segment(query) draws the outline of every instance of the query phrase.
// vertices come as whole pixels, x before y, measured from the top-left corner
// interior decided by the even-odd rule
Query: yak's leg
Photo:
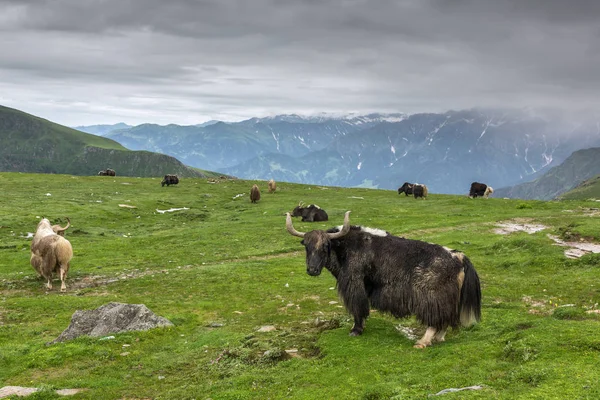
[[[61,263],[60,269],[61,287],[61,291],[64,292],[66,291],[66,285],[65,280],[66,282],[67,275],[69,268],[69,263],[66,263],[66,265],[62,265]]]
[[[441,342],[445,341],[445,336],[447,329],[448,328],[444,328],[436,332],[434,337],[433,340],[437,342]]]
[[[431,327],[428,327],[425,333],[421,339],[417,341],[413,347],[418,348],[424,348],[431,345],[433,339],[435,335],[437,330],[433,327],[429,326]]]
[[[354,318],[354,325],[350,332],[351,337],[361,335],[364,329],[364,322],[369,315],[369,302],[363,281],[353,282],[348,282],[342,280],[337,283],[344,286],[340,286],[341,292],[343,296],[344,303],[347,309]]]

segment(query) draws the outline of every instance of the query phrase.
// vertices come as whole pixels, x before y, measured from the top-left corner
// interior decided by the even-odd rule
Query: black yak
[[[254,184],[251,189],[250,194],[250,199],[251,203],[257,203],[260,199],[260,191],[259,187],[255,184]]]
[[[415,185],[408,182],[406,182],[399,188],[398,189],[398,194],[405,193],[405,196],[412,195],[413,193],[413,186]]]
[[[106,170],[102,170],[98,172],[98,175],[101,176],[116,176],[116,172],[112,169],[108,168]]]
[[[426,185],[414,184],[413,187],[413,194],[415,199],[419,198],[420,197],[424,199],[426,199],[428,194],[428,189]]]
[[[179,183],[179,179],[177,175],[169,174],[166,174],[161,182],[161,186],[164,187],[165,183],[167,186],[174,185],[175,185]]]
[[[345,215],[343,226],[326,230],[314,230],[306,233],[295,231],[290,214],[286,214],[286,228],[291,235],[301,237],[306,250],[307,273],[312,276],[318,276],[324,266],[336,278],[338,293],[355,322],[349,335],[356,336],[362,334],[371,307],[400,318],[414,315],[427,329],[423,337],[416,342],[414,347],[421,348],[431,345],[433,341],[443,341],[448,327],[468,326],[480,320],[481,308],[481,295],[479,278],[469,259],[462,253],[434,244],[398,237],[381,230],[349,225],[349,210]]]
[[[493,188],[483,183],[476,182],[472,182],[469,193],[469,197],[472,198],[481,197],[488,198],[489,195],[493,193]]]
[[[328,214],[322,209],[319,206],[312,204],[306,207],[304,207],[301,201],[298,206],[291,212],[291,215],[295,217],[302,217],[302,222],[313,222],[328,221]]]

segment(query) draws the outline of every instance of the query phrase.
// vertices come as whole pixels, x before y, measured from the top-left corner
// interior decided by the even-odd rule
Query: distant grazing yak
[[[164,187],[165,183],[167,186],[174,185],[175,185],[179,183],[179,179],[177,175],[169,174],[166,174],[161,182],[161,186]]]
[[[260,191],[259,187],[255,184],[254,184],[251,189],[250,194],[250,199],[251,203],[257,203],[260,199]]]
[[[286,214],[286,228],[291,235],[303,238],[301,244],[305,247],[307,273],[312,276],[318,276],[324,267],[330,271],[337,281],[337,290],[347,309],[354,319],[354,325],[350,332],[351,336],[361,335],[371,308],[386,312],[398,318],[415,315],[417,320],[427,327],[425,334],[415,343],[414,347],[421,348],[443,341],[448,327],[468,326],[480,320],[481,310],[481,292],[479,278],[471,262],[463,253],[434,244],[394,236],[382,230],[349,225],[349,211],[345,214],[343,226],[329,229],[300,232],[293,227],[290,213]]]
[[[424,199],[426,199],[428,194],[428,189],[426,185],[414,184],[413,189],[413,194],[415,199],[419,198],[420,197]]]
[[[100,176],[116,176],[116,172],[112,169],[108,168],[109,169],[99,171],[98,174]]]
[[[483,183],[475,182],[474,181],[471,185],[469,193],[469,197],[472,198],[481,197],[488,198],[493,192],[493,188]]]
[[[398,189],[398,194],[406,193],[405,194],[405,196],[408,196],[413,194],[413,186],[415,185],[408,182],[406,182],[399,188]]]
[[[268,181],[268,192],[270,193],[274,193],[276,190],[276,182],[272,179]]]

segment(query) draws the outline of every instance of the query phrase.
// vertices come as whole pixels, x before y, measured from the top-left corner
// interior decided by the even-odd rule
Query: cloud
[[[251,0],[171,0],[98,0],[94,1],[0,0],[0,53],[7,56],[0,58],[0,104],[18,108],[67,125],[119,122],[138,123],[146,122],[192,124],[211,119],[231,120],[281,113],[400,111],[423,112],[476,107],[549,107],[572,110],[598,108],[600,84],[600,3],[595,1],[521,0],[496,0],[490,3],[473,0],[369,0]]]

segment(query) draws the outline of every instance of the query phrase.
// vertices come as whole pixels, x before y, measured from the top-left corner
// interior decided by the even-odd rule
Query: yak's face
[[[302,216],[302,208],[300,206],[296,206],[292,212],[291,211],[291,216],[295,217]]]
[[[331,251],[331,242],[327,236],[326,232],[318,230],[306,233],[306,234],[301,242],[301,244],[305,246],[306,252],[306,257],[307,273],[312,276],[318,276],[321,272],[323,267],[325,267],[329,264],[329,260]]]
[[[398,194],[405,193],[410,194],[411,189],[413,189],[413,185],[409,184],[410,183],[405,182],[402,186],[398,188]]]

